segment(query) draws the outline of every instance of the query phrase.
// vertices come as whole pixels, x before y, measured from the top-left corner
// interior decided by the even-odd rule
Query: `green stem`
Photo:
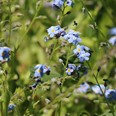
[[[68,56],[66,61],[66,65],[65,66],[67,67],[69,59],[70,58],[74,56],[74,54],[73,54],[69,56]]]
[[[25,32],[23,36],[22,37],[21,41],[20,41],[18,46],[16,50],[18,51],[20,47],[21,46],[23,41],[24,41],[26,34],[28,33],[32,26],[35,21],[39,11],[40,11],[41,7],[41,3],[39,6],[40,7],[38,7],[36,12],[28,28]]]
[[[52,53],[51,54],[49,62],[50,61],[48,64],[50,64],[53,56],[56,51],[61,47],[59,45],[57,48],[58,42],[58,38],[57,41],[55,39],[55,44],[54,44]]]
[[[105,94],[102,89],[97,78],[99,73],[98,71],[96,75],[93,73],[93,77],[94,77],[97,83],[99,88],[100,88],[101,93],[102,91],[102,95],[103,95],[108,107],[111,111],[113,116],[115,116],[114,111],[110,106],[109,102],[108,101],[105,96]],[[92,71],[91,64],[90,66],[89,62],[87,62],[88,65],[91,71]]]
[[[83,6],[86,10],[88,15],[93,23],[93,25],[96,31],[98,30],[103,37],[103,38],[107,38],[106,37],[102,31],[98,28],[98,26],[95,21],[93,17],[85,5],[83,1],[84,0],[80,0]]]
[[[62,103],[62,101],[60,99],[59,106],[59,113],[58,111],[59,115],[60,116],[61,116]],[[60,92],[62,95],[62,84],[60,87]]]
[[[65,15],[65,13],[64,15],[65,9],[67,6],[66,7],[64,2],[63,9],[61,11],[62,15],[60,21],[60,25],[62,25],[62,22]]]
[[[8,45],[10,45],[11,32],[11,22],[12,24],[11,19],[11,2],[12,1],[8,0],[9,13],[9,36],[8,41]]]

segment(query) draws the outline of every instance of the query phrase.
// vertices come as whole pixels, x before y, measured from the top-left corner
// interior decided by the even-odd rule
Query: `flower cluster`
[[[90,49],[88,47],[81,45],[77,45],[76,49],[73,50],[73,53],[79,58],[80,62],[87,61],[89,60],[90,53],[89,52]]]
[[[75,30],[70,30],[69,32],[64,35],[64,37],[67,41],[68,39],[68,42],[73,44],[76,45],[80,42],[81,42],[81,38],[79,36],[80,33],[78,32],[73,31]]]
[[[81,64],[80,63],[77,67],[75,64],[68,64],[68,67],[66,69],[66,73],[68,76],[75,75],[77,77],[81,77],[86,74],[88,73],[88,68],[85,66]]]
[[[73,7],[73,3],[74,4],[72,0],[54,0],[53,2],[53,6],[55,6],[59,8],[62,8],[64,5]]]
[[[48,30],[47,28],[48,34],[50,37],[50,38],[57,37],[58,38],[62,36],[62,37],[70,43],[74,44],[72,45],[78,45],[75,47],[77,48],[73,50],[74,54],[76,55],[80,62],[88,61],[90,56],[90,49],[87,47],[83,45],[81,45],[77,44],[81,42],[81,39],[79,35],[80,33],[73,30],[68,31],[70,32],[65,32],[64,29],[62,29],[59,25],[57,26],[51,26]]]
[[[5,62],[9,61],[10,59],[10,53],[11,49],[7,47],[0,47],[0,62],[4,63]]]
[[[111,29],[109,33],[110,33],[111,37],[109,40],[109,43],[113,45],[116,45],[116,27],[115,27]]]
[[[51,70],[49,66],[48,68],[47,66],[43,64],[39,64],[35,66],[34,69],[33,75],[31,76],[35,81],[37,83],[35,83],[29,87],[32,89],[37,87],[35,86],[37,86],[40,81],[41,83],[41,79],[45,73],[46,74],[49,75]]]
[[[95,94],[99,94],[102,95],[104,93],[107,100],[111,101],[112,102],[114,101],[115,102],[116,101],[116,90],[115,89],[107,89],[103,84],[100,84],[100,87],[98,85],[92,85],[91,87],[87,82],[83,83],[83,84],[80,84],[79,88],[75,89],[74,92],[76,92],[76,93],[87,93],[88,92],[88,90],[92,90]],[[100,88],[102,88],[100,89]],[[102,91],[101,90],[102,89]],[[102,92],[103,92],[103,93]]]
[[[47,30],[49,37],[51,38],[55,37],[58,38],[62,37],[70,43],[73,43],[71,44],[76,45],[81,42],[81,39],[79,35],[80,33],[73,30],[68,31],[70,32],[65,32],[63,28],[62,28],[58,25],[56,26],[52,26],[49,28]]]

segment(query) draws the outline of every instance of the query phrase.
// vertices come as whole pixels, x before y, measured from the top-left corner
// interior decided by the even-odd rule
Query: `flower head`
[[[82,45],[77,45],[76,49],[73,50],[73,51],[75,55],[79,55],[82,51],[88,51],[90,49],[86,46]]]
[[[109,33],[112,35],[116,35],[116,27],[115,27],[111,29]]]
[[[114,36],[109,39],[109,43],[113,44],[111,45],[116,45],[116,36]]]
[[[78,58],[79,58],[80,62],[87,61],[89,60],[90,53],[83,51],[81,52],[80,53],[80,54]]]
[[[64,0],[54,0],[53,2],[53,6],[56,6],[60,8],[63,6],[64,2]]]
[[[70,30],[67,34],[64,35],[64,37],[67,41],[68,39],[68,42],[73,44],[76,45],[80,42],[81,42],[81,38],[79,36],[79,32],[75,32],[74,30]]]
[[[87,61],[89,60],[90,53],[88,52],[89,50],[89,48],[85,46],[81,45],[77,45],[76,49],[73,50],[73,53],[78,57],[80,62]]]
[[[34,73],[34,77],[40,77],[41,78],[45,73],[48,74],[50,73],[50,67],[46,67],[48,66],[41,64],[39,64],[34,67],[35,72]]]
[[[102,94],[102,92],[103,90],[104,93],[105,87],[105,86],[101,84],[100,86],[102,90],[102,91],[101,91],[98,85],[91,86],[93,87],[91,89],[97,94]]]
[[[76,69],[76,66],[73,64],[68,64],[68,68],[66,68],[66,74],[70,76],[71,75],[73,74]]]
[[[86,83],[81,84],[79,88],[78,87],[78,92],[81,92],[86,93],[90,87],[90,85],[89,84],[85,82]]]
[[[112,89],[108,89],[107,91],[106,89],[105,96],[109,101],[116,101],[116,90]]]
[[[12,111],[14,108],[15,107],[17,106],[13,104],[10,104],[8,107],[8,111]]]
[[[10,58],[10,53],[11,49],[7,47],[0,47],[0,62],[6,62],[10,60],[10,59],[9,56]]]
[[[57,26],[51,26],[48,30],[47,28],[48,35],[51,37],[49,38],[57,37],[57,38],[61,36],[65,35],[65,33],[64,29],[62,29],[59,25]]]

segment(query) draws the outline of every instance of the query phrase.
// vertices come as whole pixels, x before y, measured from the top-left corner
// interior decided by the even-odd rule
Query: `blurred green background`
[[[9,89],[12,94],[10,97],[10,102],[16,104],[16,107],[14,111],[9,113],[9,115],[32,116],[57,116],[56,112],[58,112],[59,102],[61,99],[62,103],[62,109],[61,116],[99,116],[104,113],[108,112],[106,104],[104,103],[103,96],[96,95],[91,92],[84,94],[77,94],[73,92],[82,82],[88,81],[96,84],[96,83],[91,73],[96,73],[99,66],[101,66],[101,70],[98,77],[100,83],[103,84],[104,83],[103,79],[109,79],[109,87],[116,88],[115,82],[116,80],[116,49],[109,44],[108,43],[109,37],[110,39],[109,31],[111,28],[116,27],[116,0],[83,0],[84,5],[80,0],[74,0],[74,7],[66,10],[71,10],[70,14],[65,16],[62,23],[61,27],[69,28],[67,30],[73,29],[80,32],[80,36],[82,39],[82,43],[90,48],[93,52],[92,56],[89,61],[93,71],[89,70],[88,74],[83,76],[78,82],[71,79],[67,79],[64,83],[63,88],[63,94],[64,95],[60,94],[59,85],[51,82],[52,77],[57,79],[62,77],[64,69],[62,69],[62,66],[59,62],[59,57],[64,53],[72,52],[68,46],[56,51],[51,60],[51,51],[56,40],[51,40],[47,42],[44,41],[44,37],[47,36],[47,30],[50,26],[54,26],[58,25],[57,17],[61,14],[59,10],[51,7],[51,0],[41,0],[41,2],[38,6],[39,1],[35,0],[10,0],[11,13],[10,15],[8,1],[2,0],[0,3],[0,35],[1,43],[3,43],[10,47],[14,52],[11,56],[11,61],[3,67],[8,70],[8,79]],[[47,84],[39,85],[36,90],[32,91],[28,90],[28,86],[33,83],[33,79],[30,78],[30,69],[37,64],[48,64],[51,68],[51,74],[48,76],[45,75],[42,80],[49,83]],[[11,17],[11,35],[10,44],[8,43],[9,33],[9,20]],[[37,7],[41,7],[37,14],[36,18],[31,26],[31,23],[35,14],[37,10]],[[49,105],[48,102],[52,102],[57,96],[58,98],[54,104]],[[20,48],[15,52],[16,48],[20,43]],[[77,26],[73,25],[75,20],[78,24]]]

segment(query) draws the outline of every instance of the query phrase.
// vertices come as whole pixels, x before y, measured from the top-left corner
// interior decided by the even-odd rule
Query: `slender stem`
[[[74,56],[74,54],[73,54],[69,56],[68,56],[66,61],[66,65],[65,66],[67,67],[69,59],[70,58]]]
[[[59,106],[59,113],[58,111],[59,115],[60,116],[61,116],[62,103],[62,101],[60,99]],[[60,87],[60,92],[62,95],[62,84]]]
[[[11,22],[12,24],[11,19],[11,2],[12,1],[8,0],[9,13],[9,34],[8,45],[10,45],[11,32],[11,27],[12,26]]]
[[[53,56],[56,50],[57,51],[60,47],[59,45],[57,48],[58,42],[58,38],[56,42],[55,40],[55,43],[53,47],[53,50],[51,54],[50,58],[49,62],[50,60],[49,64],[50,64]]]
[[[83,1],[84,0],[80,0],[83,6],[86,10],[88,15],[93,23],[93,25],[97,32],[97,29],[101,34],[102,36],[106,38],[106,37],[102,31],[98,28],[98,26],[95,21],[93,17],[85,5]]]
[[[28,33],[32,26],[35,21],[39,11],[40,11],[41,7],[41,3],[39,6],[40,7],[38,7],[36,12],[28,28],[25,32],[23,36],[22,37],[21,42],[20,40],[19,44],[17,48],[17,52],[18,50],[22,44],[22,43],[24,40],[27,33]]]
[[[110,106],[109,102],[108,101],[105,96],[105,94],[102,89],[97,78],[97,77],[99,73],[98,71],[96,75],[93,73],[93,77],[94,77],[99,87],[101,92],[102,92],[102,96],[103,95],[108,107],[111,111],[113,116],[115,116],[114,111]],[[92,72],[91,64],[90,66],[89,62],[87,62],[88,65]]]

